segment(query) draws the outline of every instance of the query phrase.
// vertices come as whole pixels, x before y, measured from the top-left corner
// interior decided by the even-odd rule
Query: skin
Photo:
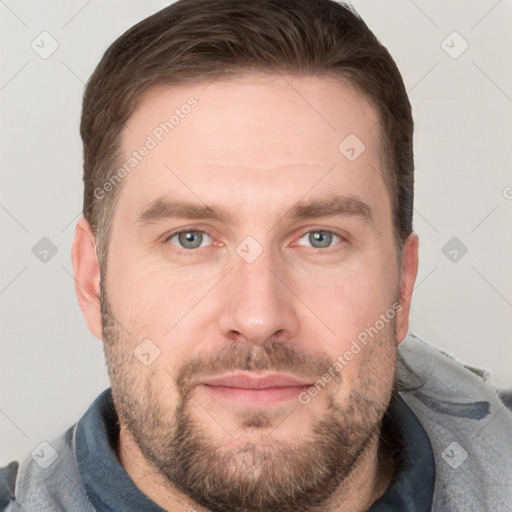
[[[106,275],[101,275],[95,252],[95,238],[84,218],[77,223],[72,253],[78,300],[92,334],[104,341],[115,403],[121,425],[117,452],[121,463],[140,490],[166,510],[283,510],[364,511],[384,493],[393,476],[392,461],[379,454],[379,425],[391,396],[396,367],[397,346],[407,336],[410,301],[418,264],[418,237],[412,233],[402,247],[402,269],[398,268],[393,236],[390,197],[382,179],[377,112],[362,94],[343,83],[319,76],[257,75],[175,87],[158,87],[147,93],[123,131],[122,146],[127,159],[169,114],[193,96],[199,103],[123,180],[114,212]],[[395,318],[381,329],[306,406],[294,398],[270,403],[229,399],[198,383],[201,378],[244,367],[254,376],[280,372],[314,382],[349,349],[357,335],[374,324],[398,299],[400,306]],[[196,479],[230,481],[247,499],[242,508],[226,497],[209,489],[210,502],[201,499],[200,484],[178,482],[184,468],[164,464],[180,456],[175,440],[181,428],[193,440],[200,429],[208,443],[182,447],[182,455],[197,463]],[[304,488],[317,503],[293,497],[296,507],[270,502],[259,508],[255,502],[269,486],[287,482],[283,468],[308,480],[325,469],[335,451],[338,470],[315,489]],[[140,224],[138,217],[158,198],[170,196],[200,205],[217,205],[231,214],[232,220],[166,218]],[[291,220],[286,214],[300,201],[323,200],[333,193],[357,198],[369,206],[372,218],[350,215]],[[350,134],[355,134],[367,147],[355,161],[349,161],[337,147]],[[206,231],[200,248],[186,250],[174,233],[181,229]],[[159,349],[159,356],[147,367],[132,352],[147,338]],[[251,264],[239,255],[250,235],[263,251]],[[329,247],[315,248],[309,232],[327,231],[335,233]],[[308,459],[315,445],[319,454]]]

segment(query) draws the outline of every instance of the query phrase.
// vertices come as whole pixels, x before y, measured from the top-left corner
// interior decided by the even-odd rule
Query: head
[[[181,0],[131,28],[108,49],[85,89],[81,129],[84,146],[84,218],[78,222],[72,254],[79,301],[91,331],[103,341],[122,434],[166,483],[211,510],[287,510],[325,507],[339,487],[377,447],[380,426],[395,384],[397,346],[407,335],[410,299],[417,269],[417,237],[412,231],[413,172],[412,115],[403,82],[391,56],[352,9],[329,0],[214,0]],[[240,389],[244,378],[264,391]]]

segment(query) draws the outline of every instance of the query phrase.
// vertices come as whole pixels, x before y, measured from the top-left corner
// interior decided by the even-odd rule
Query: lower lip
[[[310,386],[295,386],[277,387],[257,389],[249,388],[238,388],[223,386],[219,386],[203,385],[207,390],[222,399],[228,400],[240,403],[244,405],[257,406],[266,406],[275,404],[287,400],[293,399],[297,400],[300,393],[307,390]]]

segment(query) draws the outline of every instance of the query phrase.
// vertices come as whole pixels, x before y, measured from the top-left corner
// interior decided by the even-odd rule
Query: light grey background
[[[83,86],[109,44],[134,23],[168,4],[164,1],[104,0],[56,0],[52,2],[0,0],[2,58],[0,76],[0,125],[1,165],[0,220],[2,228],[0,291],[1,319],[0,394],[0,465],[25,456],[44,440],[50,441],[78,419],[98,393],[109,385],[100,342],[89,333],[75,298],[70,253],[74,227],[82,209],[81,146],[78,131]],[[402,72],[414,110],[416,169],[415,231],[420,235],[420,266],[413,304],[410,330],[468,362],[491,370],[495,384],[512,387],[512,170],[512,58],[512,4],[510,0],[455,1],[361,0],[353,4],[377,36],[389,49]],[[43,237],[48,237],[59,251],[45,263],[33,255],[32,248]],[[39,54],[50,51],[54,39],[59,47],[44,60]],[[457,246],[442,248],[455,236]],[[460,241],[468,248],[462,257]]]

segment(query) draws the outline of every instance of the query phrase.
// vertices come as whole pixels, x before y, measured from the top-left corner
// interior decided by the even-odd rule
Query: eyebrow
[[[141,226],[170,218],[203,219],[217,220],[223,223],[229,223],[234,218],[227,211],[220,207],[214,205],[210,206],[172,198],[162,197],[154,201],[137,217],[136,224]],[[281,219],[285,218],[291,220],[302,220],[311,218],[330,217],[358,217],[364,221],[372,220],[371,208],[362,200],[354,196],[343,196],[335,195],[322,200],[316,200],[308,202],[300,202],[293,206]]]
[[[284,216],[293,220],[302,220],[308,218],[313,218],[334,216],[349,217],[358,217],[365,221],[372,220],[372,215],[371,208],[362,200],[354,196],[331,196],[325,200],[321,201],[316,200],[308,203],[298,203]]]

